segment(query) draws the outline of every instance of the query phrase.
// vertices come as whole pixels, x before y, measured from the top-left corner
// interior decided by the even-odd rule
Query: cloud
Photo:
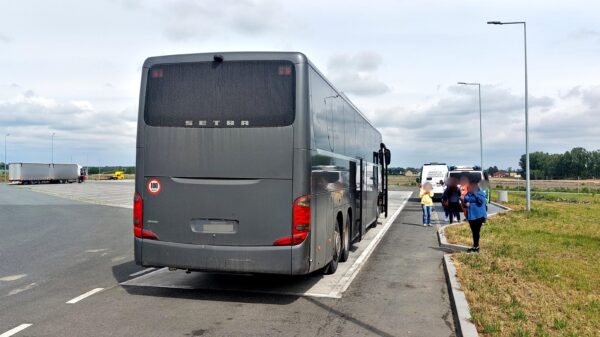
[[[384,94],[390,90],[387,84],[378,79],[377,72],[382,63],[383,59],[378,53],[368,51],[352,55],[344,54],[336,55],[329,60],[327,68],[328,70],[328,75],[339,89],[347,93],[362,96],[372,96]]]
[[[473,164],[479,162],[479,115],[477,87],[451,86],[442,90],[441,95],[428,104],[412,106],[393,106],[374,109],[369,113],[370,120],[382,131],[385,142],[403,158],[397,162],[403,165],[418,165],[418,161],[443,161],[453,164]],[[594,138],[597,144],[600,131],[600,122],[597,114],[590,113],[589,107],[585,105],[583,96],[579,97],[574,104],[566,104],[566,101],[547,96],[538,96],[530,95],[530,125],[532,150],[550,150],[547,146],[556,148],[566,143],[577,144],[584,144]],[[498,85],[483,85],[482,90],[482,112],[484,152],[484,165],[498,165],[505,166],[513,158],[515,163],[524,149],[524,97]],[[582,88],[581,92],[592,92],[587,88]]]
[[[570,34],[571,37],[577,39],[590,39],[595,40],[596,43],[600,43],[600,31],[598,30],[584,29],[580,29]]]
[[[221,0],[217,2],[207,1],[177,0],[166,2],[126,0],[121,0],[122,7],[133,10],[148,10],[153,12],[153,16],[164,26],[164,34],[171,41],[200,40],[205,40],[219,33],[232,33],[243,36],[256,36],[276,33],[285,30],[285,26],[290,20],[281,3],[271,0]]]
[[[0,43],[4,43],[7,44],[13,41],[12,40],[12,39],[6,35],[1,33],[0,34]]]
[[[118,111],[99,111],[88,101],[61,101],[37,95],[34,91],[29,90],[8,100],[0,100],[0,123],[3,131],[10,133],[12,139],[19,139],[30,144],[45,142],[49,134],[53,133],[60,134],[63,139],[73,142],[73,146],[77,147],[79,143],[88,145],[99,144],[116,145],[125,143],[133,145],[135,139],[137,114],[134,108]]]
[[[479,108],[477,89],[473,87],[467,87],[459,85],[447,87],[447,93],[435,102],[428,105],[411,108],[401,107],[395,107],[376,110],[371,118],[377,127],[387,127],[393,125],[409,129],[432,128],[443,128],[447,125],[452,125],[468,120],[478,120]],[[493,85],[483,85],[482,90],[482,112],[486,119],[498,119],[509,120],[515,116],[521,117],[521,113],[524,108],[524,97],[512,93],[507,89]],[[530,96],[529,105],[530,109],[546,110],[554,106],[554,99],[547,96]]]

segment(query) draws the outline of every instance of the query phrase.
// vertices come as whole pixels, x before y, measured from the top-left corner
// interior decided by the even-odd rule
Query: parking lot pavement
[[[16,185],[10,185],[14,188],[22,188],[29,189],[34,191],[59,197],[74,200],[95,204],[118,207],[129,208],[133,208],[134,180],[113,180],[101,181],[89,180],[83,183],[61,184]]]
[[[156,271],[143,270],[132,262],[131,217],[129,209],[86,204],[33,192],[27,189],[0,186],[0,225],[4,233],[0,238],[0,334],[13,329],[22,329],[15,336],[334,336],[454,336],[454,329],[441,261],[442,252],[438,250],[433,229],[420,226],[420,209],[418,201],[413,195],[377,245],[341,298],[315,297],[248,292],[239,288],[235,291],[128,286],[119,284]],[[227,275],[228,282],[244,284],[253,276]],[[278,278],[277,282],[289,282],[284,278]],[[7,200],[14,200],[9,204],[2,204]]]

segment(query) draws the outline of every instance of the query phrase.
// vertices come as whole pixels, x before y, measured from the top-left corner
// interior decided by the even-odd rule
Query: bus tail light
[[[272,245],[280,246],[297,245],[303,242],[307,237],[310,231],[311,212],[310,211],[310,196],[306,195],[307,196],[302,196],[296,199],[293,204],[292,215],[292,235],[280,238],[275,241]]]
[[[133,226],[134,236],[137,238],[143,238],[147,239],[158,240],[158,236],[149,230],[145,230],[142,225],[143,221],[143,199],[139,193],[135,193],[134,197],[133,218]]]

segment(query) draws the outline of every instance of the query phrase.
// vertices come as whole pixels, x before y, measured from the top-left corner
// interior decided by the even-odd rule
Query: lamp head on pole
[[[487,24],[497,25],[501,25],[504,24],[500,21],[488,21]]]

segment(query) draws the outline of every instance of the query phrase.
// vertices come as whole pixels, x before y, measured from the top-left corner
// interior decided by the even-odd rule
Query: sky
[[[14,1],[0,0],[0,137],[7,135],[7,162],[47,162],[51,161],[53,137],[55,162],[75,162],[85,165],[133,165],[135,161],[135,136],[142,63],[149,56],[189,53],[228,51],[301,51],[381,130],[385,142],[392,151],[392,166],[417,167],[426,162],[437,161],[457,165],[479,164],[479,116],[477,87],[456,85],[460,81],[481,83],[484,166],[517,167],[519,158],[525,152],[524,72],[523,25],[486,25],[488,20],[527,21],[527,49],[528,55],[530,151],[563,152],[579,145],[590,150],[600,149],[600,3],[593,1],[401,1],[310,1],[240,0],[200,1],[182,0]],[[5,149],[0,145],[1,162]]]

